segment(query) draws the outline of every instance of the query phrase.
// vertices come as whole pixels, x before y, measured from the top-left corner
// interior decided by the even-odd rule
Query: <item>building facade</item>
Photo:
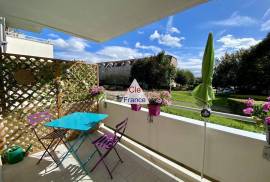
[[[99,75],[100,83],[103,84],[107,84],[109,83],[115,85],[127,85],[129,82],[130,75],[132,66],[135,62],[145,60],[145,58],[139,58],[137,59],[131,59],[127,60],[115,61],[103,62],[99,63]],[[177,67],[177,59],[174,57],[170,55],[165,55],[168,56],[171,60],[171,64]]]
[[[21,34],[13,31],[7,31],[6,34],[6,43],[7,41],[6,49],[6,53],[18,54],[25,55],[35,56],[42,57],[52,58],[54,57],[53,52],[53,44],[50,42],[46,40],[39,39]]]

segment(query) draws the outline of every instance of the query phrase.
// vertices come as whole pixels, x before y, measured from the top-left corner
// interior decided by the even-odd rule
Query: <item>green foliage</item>
[[[186,77],[184,72],[186,71],[178,69],[176,73],[176,75],[175,82],[182,85],[186,85],[187,83],[187,77]]]
[[[226,54],[222,57],[216,60],[216,61],[218,64],[218,66],[214,68],[213,82],[213,86],[217,87],[221,87],[223,88],[227,87],[236,86],[237,84],[237,75],[239,67],[239,63],[243,52],[245,51],[241,50],[235,53],[231,54],[224,53]]]
[[[188,84],[189,85],[193,85],[195,81],[195,77],[191,71],[189,70],[182,69],[178,69],[176,72],[175,82],[182,85]]]
[[[174,79],[175,75],[175,67],[172,65],[170,56],[165,55],[165,51],[161,51],[157,56],[153,56],[141,61],[138,61],[132,66],[131,71],[131,76],[130,80],[133,80],[135,77],[142,87],[152,89],[156,89],[165,87],[169,87],[170,81],[170,79]]]
[[[243,114],[243,110],[245,107],[245,101],[241,99],[229,98],[228,97],[227,101],[230,109],[232,113],[240,115],[245,115]]]
[[[266,38],[256,45],[246,50],[240,50],[234,53],[230,54],[225,54],[224,56],[217,60],[218,64],[215,69],[213,84],[216,87],[228,87],[232,86],[236,87],[243,93],[257,93],[266,94],[266,92],[270,90],[270,34],[268,34]]]
[[[131,83],[128,76],[122,75],[124,74],[118,73],[120,74],[113,74],[106,76],[105,77],[103,81],[102,80],[102,85],[116,85],[129,86]]]

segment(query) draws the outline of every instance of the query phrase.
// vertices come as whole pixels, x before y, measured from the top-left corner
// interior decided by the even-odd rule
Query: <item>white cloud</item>
[[[58,39],[50,39],[50,40],[53,44],[55,47],[55,48],[64,49],[69,47],[69,45],[65,40],[61,38],[56,38]]]
[[[70,60],[81,60],[91,62],[96,62],[111,61],[118,60],[131,59],[149,56],[152,54],[148,53],[144,53],[140,52],[136,49],[128,48],[129,47],[115,46],[107,46],[109,47],[104,47],[103,49],[96,51],[98,52],[92,52],[87,50],[81,51],[78,55],[78,52],[73,52],[68,50],[56,51],[54,55],[58,58]]]
[[[166,50],[166,54],[172,55],[173,56],[177,59],[178,63],[178,68],[183,69],[187,69],[191,71],[196,77],[201,77],[201,70],[202,60],[202,56],[200,56],[198,52],[198,54],[184,54],[181,52],[167,52]]]
[[[270,19],[266,21],[261,24],[261,29],[259,30],[264,31],[270,31]]]
[[[128,45],[129,44],[127,40],[124,40],[123,43],[124,45]]]
[[[137,31],[138,34],[144,34],[144,31]]]
[[[262,22],[260,30],[263,31],[270,31],[270,7],[264,14],[262,18],[262,21],[264,22]]]
[[[226,51],[227,52],[233,52],[240,49],[246,49],[254,45],[258,44],[261,40],[256,40],[256,39],[251,37],[243,38],[237,38],[232,35],[228,34],[229,35],[224,36],[216,41],[222,44],[220,47],[221,48],[216,49],[215,55],[217,56],[215,57],[220,57],[224,55]]]
[[[180,30],[177,28],[173,26],[173,19],[174,17],[173,16],[169,16],[166,27],[166,32],[169,33],[180,33]]]
[[[55,38],[59,38],[59,36],[57,34],[51,33],[47,35],[50,37]]]
[[[227,48],[242,49],[240,48],[245,49],[246,49],[250,47],[251,46],[255,45],[260,42],[260,40],[256,40],[256,39],[250,37],[248,38],[236,38],[232,35],[228,34],[229,35],[224,36],[217,40],[219,42],[223,44],[223,47]]]
[[[108,46],[101,50],[96,53],[98,55],[107,59],[108,60],[116,60],[127,59],[131,59],[147,56],[150,54],[140,52],[136,49],[128,48],[129,47],[113,46]]]
[[[152,40],[159,39],[161,36],[156,29],[153,34],[151,34],[149,38],[151,39],[149,40]]]
[[[96,51],[95,52],[88,49],[90,46],[87,42],[87,41],[79,38],[73,37],[67,38],[69,39],[64,39],[59,37],[59,38],[54,39],[50,39],[50,40],[54,45],[54,53],[56,58],[71,60],[81,60],[91,62],[109,61],[113,60],[117,60],[130,59],[148,56],[149,56],[153,53],[145,52],[141,52],[137,49],[129,48],[130,47],[116,46],[108,46]],[[139,44],[136,45],[139,46],[143,46],[137,48],[143,49],[143,47],[147,50],[157,51],[159,47],[152,46],[148,46],[144,47],[143,45]]]
[[[173,36],[170,34],[159,34],[159,33],[156,29],[153,34],[151,34],[149,38],[151,39],[149,40],[158,40],[158,43],[162,45],[164,45],[170,47],[180,47],[182,46],[181,41],[184,40],[184,37],[179,37]]]
[[[249,26],[253,25],[257,23],[257,20],[251,17],[247,16],[242,16],[237,13],[239,12],[234,12],[229,18],[217,21],[212,21],[209,23],[213,25],[224,26],[233,26],[237,27],[242,26]]]
[[[202,63],[202,59],[198,58],[190,58],[186,59],[181,59],[180,63],[179,64],[180,69],[187,69],[191,71],[196,77],[200,77],[201,75],[201,69]]]
[[[170,33],[180,33],[180,30],[179,29],[175,27],[171,27],[169,30]]]
[[[270,8],[268,9],[267,9],[262,18],[263,19],[265,19],[269,17],[270,15]]]
[[[65,40],[61,38],[53,39],[49,39],[54,45],[56,49],[60,50],[65,49],[67,49],[73,52],[80,52],[84,51],[86,47],[90,47],[89,46],[86,41],[86,40],[74,37],[70,37],[69,39]]]
[[[181,37],[175,36],[172,34],[178,33],[179,35],[180,31],[178,28],[177,28],[173,26],[173,16],[170,16],[168,19],[166,26],[166,32],[164,33],[159,33],[158,30],[156,30],[150,35],[149,39],[153,41],[153,40],[157,40],[159,44],[174,48],[178,48],[182,46],[181,41],[184,40],[184,37]]]
[[[160,49],[159,47],[150,45],[150,46],[143,45],[139,42],[136,42],[135,47],[136,48],[147,50],[151,50],[152,52],[157,53],[161,51],[161,47]]]

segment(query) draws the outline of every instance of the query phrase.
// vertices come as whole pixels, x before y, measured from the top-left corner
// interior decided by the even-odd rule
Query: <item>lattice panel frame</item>
[[[7,130],[6,135],[7,145],[19,144],[23,147],[27,147],[30,143],[33,144],[35,152],[42,149],[38,142],[35,138],[26,119],[28,115],[40,111],[48,110],[53,114],[55,118],[65,113],[60,112],[63,110],[67,113],[78,111],[91,111],[92,105],[91,107],[92,102],[86,101],[87,97],[80,97],[80,93],[86,94],[88,90],[81,86],[81,83],[85,83],[90,86],[94,84],[98,84],[98,79],[97,75],[98,65],[91,65],[80,62],[67,61],[63,60],[38,57],[12,54],[1,54],[0,61],[0,84],[0,97],[1,101],[0,110],[0,118]],[[27,70],[27,73],[33,76],[29,83],[20,83],[16,74],[22,70]],[[48,133],[49,130],[41,125],[38,129],[41,135]],[[75,92],[71,92],[70,88],[80,88],[75,90]],[[62,81],[65,86],[60,86]],[[26,80],[29,79],[26,75]]]

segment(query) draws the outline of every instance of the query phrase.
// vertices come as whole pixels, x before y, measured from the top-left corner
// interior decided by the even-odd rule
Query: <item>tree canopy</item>
[[[195,76],[193,74],[190,70],[180,69],[179,68],[176,72],[175,82],[182,85],[186,85],[186,84],[190,85],[194,84],[195,80]]]
[[[268,34],[266,38],[265,38],[260,42],[256,45],[249,48],[245,50],[240,50],[234,53],[229,54],[225,54],[224,56],[217,60],[218,63],[215,69],[213,83],[214,87],[228,87],[233,86],[237,88],[244,93],[255,93],[253,92],[265,94],[270,91],[270,34]]]
[[[170,81],[170,79],[174,79],[176,70],[175,66],[171,64],[171,57],[166,55],[164,51],[163,51],[158,54],[159,55],[149,57],[144,60],[134,63],[131,69],[131,79],[132,81],[135,77],[139,83],[145,88],[154,89],[158,88],[169,87]]]

